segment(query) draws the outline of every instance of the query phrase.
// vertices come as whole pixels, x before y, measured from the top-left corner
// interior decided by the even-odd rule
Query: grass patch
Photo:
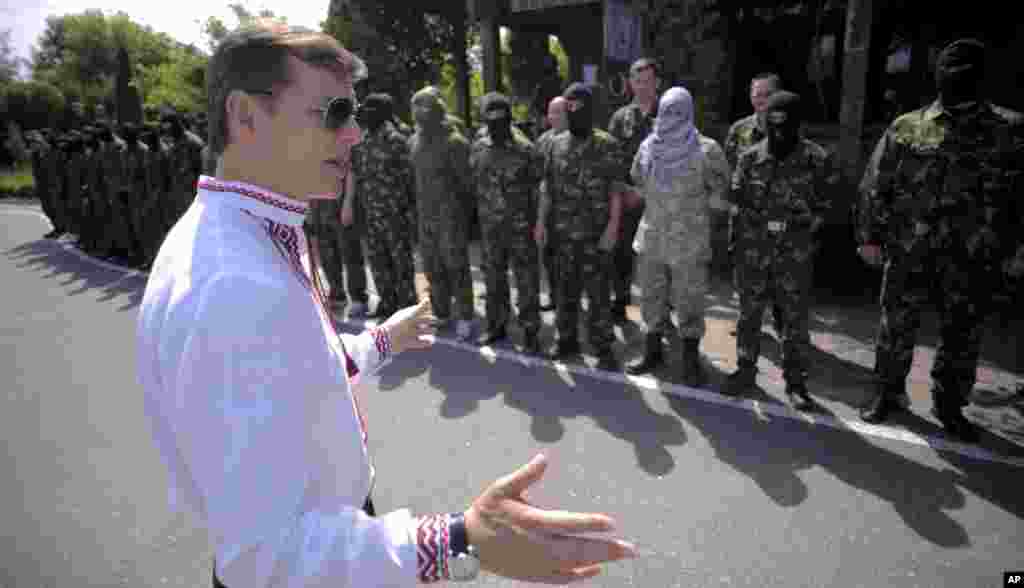
[[[34,188],[34,181],[30,164],[23,164],[12,169],[4,169],[0,170],[0,193],[14,193],[22,190]]]

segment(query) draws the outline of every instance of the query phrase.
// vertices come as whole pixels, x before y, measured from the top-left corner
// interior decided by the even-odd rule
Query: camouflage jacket
[[[195,192],[195,184],[203,169],[202,150],[205,145],[195,134],[186,131],[180,139],[169,141],[166,145],[166,154],[168,165],[169,180],[172,191],[178,191],[191,194]]]
[[[731,203],[738,208],[736,226],[738,246],[749,250],[754,248],[769,256],[780,239],[810,252],[812,245],[812,231],[823,223],[839,183],[839,174],[832,155],[812,141],[802,139],[791,153],[781,162],[770,153],[767,140],[763,140],[741,154],[733,175],[730,196]]]
[[[488,134],[473,143],[470,158],[470,166],[477,200],[480,221],[485,230],[501,227],[527,232],[536,220],[537,190],[543,170],[543,162],[532,143],[515,135],[511,141],[503,146],[495,146]]]
[[[1024,187],[1024,121],[1021,114],[983,102],[956,120],[937,101],[929,106],[897,117],[877,144],[860,185],[860,205],[858,211],[858,238],[860,242],[884,245],[889,258],[900,259],[913,252],[942,251],[941,259],[995,271],[1013,255],[1024,256],[1022,191]]]
[[[728,162],[734,169],[737,164],[740,155],[747,149],[763,140],[766,136],[756,112],[737,121],[730,126],[725,140],[724,151]]]
[[[546,157],[547,150],[550,148],[551,139],[559,132],[552,128],[543,132],[534,143],[536,151],[542,158]]]
[[[722,207],[729,184],[729,169],[721,148],[713,139],[700,136],[701,153],[690,160],[688,170],[675,179],[673,191],[667,193],[659,191],[650,179],[641,176],[639,159],[635,157],[630,175],[644,197],[646,206],[632,245],[635,251],[668,263],[694,259],[705,262],[711,257],[710,228],[710,210]]]
[[[610,118],[608,126],[608,132],[619,141],[627,162],[631,162],[635,156],[643,140],[652,132],[657,112],[647,115],[637,104],[631,103],[620,107]],[[625,178],[630,183],[632,178]]]
[[[148,146],[138,143],[133,146],[125,148],[121,153],[121,170],[119,191],[133,194],[133,198],[140,201],[146,199],[151,184],[149,162]]]
[[[467,222],[470,203],[469,145],[464,136],[443,125],[440,132],[425,133],[420,127],[408,141],[411,162],[414,171],[416,200],[420,222]]]
[[[390,122],[386,122],[376,132],[366,132],[362,142],[353,147],[351,157],[355,186],[355,197],[370,222],[391,222],[399,216],[414,220],[415,198],[415,179],[409,153],[408,139]]]
[[[615,185],[627,174],[629,165],[619,142],[606,132],[595,128],[587,139],[578,139],[569,132],[560,133],[551,139],[545,159],[542,187],[550,201],[550,224],[558,238],[581,240],[599,239],[609,221],[610,207],[610,193]]]

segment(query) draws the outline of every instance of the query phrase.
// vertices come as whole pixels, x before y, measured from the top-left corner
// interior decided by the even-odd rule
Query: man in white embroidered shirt
[[[336,194],[348,171],[350,148],[359,140],[352,83],[366,75],[363,63],[329,36],[262,19],[229,35],[215,51],[208,69],[209,146],[218,159],[217,177],[202,176],[194,202],[166,237],[151,272],[137,322],[138,370],[154,440],[168,469],[170,507],[192,509],[208,527],[215,550],[213,585],[234,588],[277,586],[411,586],[434,581],[472,579],[480,569],[510,578],[562,584],[598,574],[602,563],[635,556],[635,547],[614,539],[581,534],[611,530],[613,523],[606,515],[541,510],[526,503],[523,493],[547,468],[543,455],[491,485],[462,513],[413,517],[406,509],[375,517],[365,512],[373,475],[366,447],[366,426],[352,384],[373,375],[396,352],[430,346],[429,301],[399,311],[377,328],[356,336],[336,334],[326,307],[315,251],[308,251],[301,225],[310,199]]]

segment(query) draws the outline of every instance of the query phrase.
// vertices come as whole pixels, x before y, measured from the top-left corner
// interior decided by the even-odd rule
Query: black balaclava
[[[87,126],[82,129],[84,136],[82,141],[85,147],[94,151],[98,149],[99,143],[98,130],[93,126]]]
[[[767,137],[769,151],[777,158],[782,159],[791,153],[796,146],[800,138],[800,128],[803,121],[803,115],[799,95],[786,91],[779,91],[772,94],[768,100],[765,111],[765,129]]]
[[[138,147],[139,135],[139,129],[137,125],[129,122],[122,125],[121,132],[129,148],[134,149]]]
[[[374,93],[367,96],[363,102],[358,114],[360,119],[360,123],[370,132],[376,132],[386,122],[392,120],[393,116],[393,100],[388,94],[380,93]]]
[[[968,105],[983,99],[982,83],[985,75],[985,44],[976,39],[960,39],[952,43],[942,50],[937,60],[935,75],[937,88],[944,107],[954,108],[959,105]]]
[[[97,135],[100,141],[105,142],[110,142],[114,141],[114,136],[113,132],[109,123],[104,122],[99,124],[97,128]]]
[[[178,114],[172,111],[165,111],[161,117],[161,123],[162,131],[173,139],[178,140],[184,136],[184,128]]]
[[[492,91],[481,98],[481,109],[483,118],[487,127],[490,138],[495,145],[502,145],[510,141],[512,137],[511,120],[511,104],[508,98],[502,94]]]
[[[574,111],[570,110],[567,114],[570,132],[574,137],[581,138],[588,136],[591,132],[593,128],[593,98],[591,90],[585,85],[577,82],[569,86],[563,94],[563,97],[570,101],[578,101],[581,103],[579,108]]]

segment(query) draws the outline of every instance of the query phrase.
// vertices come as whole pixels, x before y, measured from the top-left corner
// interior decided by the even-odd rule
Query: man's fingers
[[[496,482],[496,487],[499,493],[505,497],[517,497],[530,486],[541,478],[547,466],[547,457],[543,454],[538,454],[528,463],[515,472],[504,477]]]
[[[614,521],[606,515],[594,513],[580,513],[565,511],[540,509],[523,503],[510,500],[506,500],[502,507],[509,523],[524,530],[552,535],[567,535],[594,532],[607,532],[614,530]]]
[[[600,566],[590,566],[590,567],[568,570],[559,570],[553,571],[547,574],[536,574],[523,577],[517,577],[516,579],[524,582],[551,585],[564,585],[579,582],[596,576],[600,574],[602,570]]]
[[[557,536],[550,536],[543,539],[547,553],[554,559],[560,562],[564,568],[577,568],[591,566],[602,563],[637,557],[636,546],[619,540],[585,537]]]

